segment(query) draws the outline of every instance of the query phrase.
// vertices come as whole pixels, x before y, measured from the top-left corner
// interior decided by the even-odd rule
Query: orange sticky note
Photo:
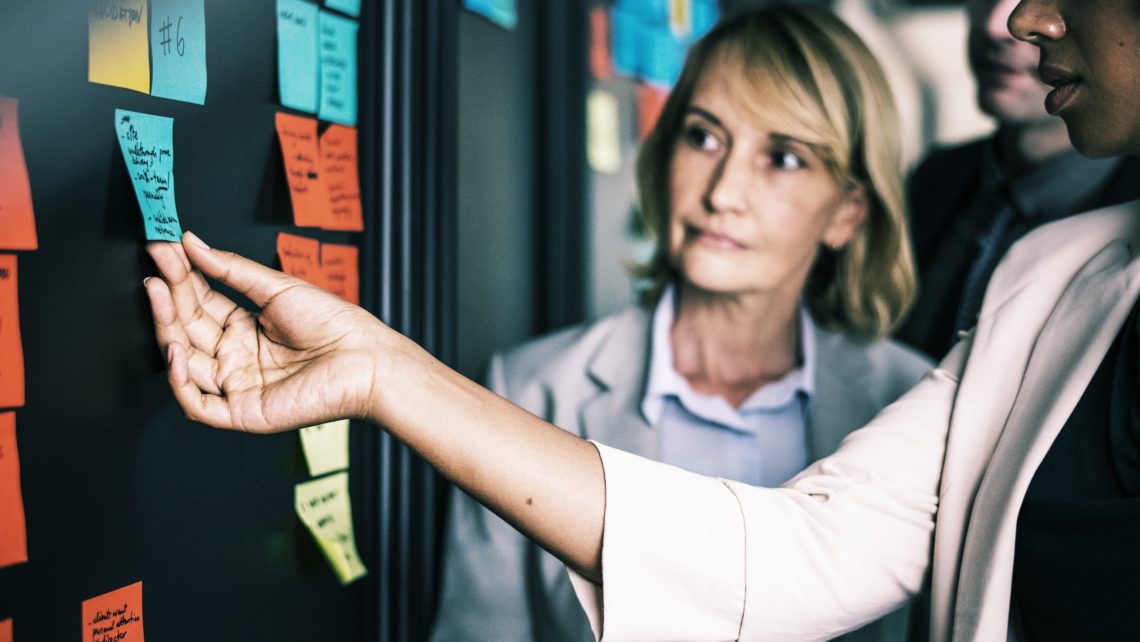
[[[360,305],[358,261],[358,249],[352,245],[326,244],[321,244],[321,262],[324,275],[326,289],[351,303]]]
[[[82,605],[83,641],[88,642],[143,642],[142,581],[84,601]]]
[[[591,73],[595,78],[600,80],[610,78],[613,74],[613,68],[609,34],[610,30],[610,23],[608,10],[604,7],[597,6],[589,9],[590,37],[590,45],[589,60]]]
[[[320,244],[317,240],[280,232],[277,239],[277,251],[283,272],[297,277],[320,287],[325,287],[325,280],[320,261]]]
[[[8,254],[0,254],[0,408],[22,407],[25,402],[24,363],[20,329],[17,284],[17,256]]]
[[[15,412],[0,412],[0,568],[27,561],[26,532],[25,517],[20,484],[20,471],[15,429]]]
[[[331,219],[329,195],[322,174],[316,120],[284,113],[276,113],[276,128],[281,146],[293,210],[294,224],[304,227],[320,227]]]
[[[0,642],[13,642],[13,626],[12,619],[10,618],[0,621]]]
[[[636,89],[638,116],[639,135],[641,140],[646,139],[652,132],[663,109],[669,94],[667,90],[644,84],[639,84]]]
[[[360,190],[357,147],[357,132],[355,128],[342,125],[332,124],[320,137],[323,175],[330,201],[330,219],[320,227],[331,230],[360,231],[364,229]]]
[[[18,101],[13,98],[0,96],[0,249],[13,250],[32,250],[37,248],[37,241],[30,185],[18,127]]]

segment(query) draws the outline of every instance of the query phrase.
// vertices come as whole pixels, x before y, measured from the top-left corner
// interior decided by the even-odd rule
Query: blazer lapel
[[[1070,283],[1043,327],[1031,353],[1019,391],[978,489],[964,543],[954,619],[955,639],[1001,639],[1007,634],[1017,518],[1020,504],[1035,471],[1078,402],[1135,303],[1140,289],[1140,259],[1134,259],[1127,243],[1119,241],[1110,244],[1092,258]]]
[[[579,419],[583,434],[586,438],[639,455],[653,458],[657,457],[657,437],[642,415],[640,406],[645,390],[650,351],[650,334],[651,314],[637,307],[617,318],[612,332],[602,341],[587,365],[588,374],[598,387],[597,393],[583,402],[579,411]]]

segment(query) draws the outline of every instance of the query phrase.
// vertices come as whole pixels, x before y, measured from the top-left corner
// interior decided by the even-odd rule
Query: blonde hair
[[[838,251],[822,246],[805,288],[805,299],[817,324],[870,337],[884,337],[901,318],[916,296],[916,279],[906,224],[897,113],[884,72],[865,45],[840,19],[825,10],[810,6],[778,6],[746,13],[718,25],[691,49],[680,79],[667,100],[656,126],[641,148],[636,167],[642,220],[655,241],[655,256],[638,271],[652,282],[642,301],[651,305],[676,274],[669,260],[669,182],[672,157],[682,129],[684,115],[702,74],[714,65],[726,65],[737,103],[744,106],[760,127],[789,134],[810,144],[823,160],[837,183],[846,188],[863,187],[868,203],[868,216],[849,243]]]

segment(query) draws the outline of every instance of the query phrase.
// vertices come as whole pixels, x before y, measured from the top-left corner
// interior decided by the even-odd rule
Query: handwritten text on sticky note
[[[322,169],[330,201],[330,219],[321,227],[332,230],[359,231],[364,230],[360,190],[357,145],[357,132],[355,128],[332,124],[321,134],[319,147],[322,160]]]
[[[16,437],[15,412],[0,412],[0,568],[27,561],[26,528],[20,481],[20,471]]]
[[[308,529],[342,584],[347,584],[367,574],[367,570],[360,559],[355,545],[348,489],[348,473],[343,472],[295,485],[295,508],[298,516]]]
[[[318,240],[285,233],[279,233],[277,239],[277,251],[282,271],[320,287],[324,287],[324,277],[320,262],[320,244]]]
[[[319,115],[321,119],[352,126],[356,125],[357,113],[357,38],[358,26],[355,21],[326,11],[321,11],[319,22],[320,70],[321,86]]]
[[[358,261],[358,250],[355,246],[325,243],[321,245],[321,265],[324,277],[324,287],[330,292],[339,296],[347,301],[356,305],[360,304]]]
[[[0,408],[22,407],[25,401],[24,359],[21,338],[18,299],[17,256],[8,254],[0,254]]]
[[[164,117],[118,109],[115,113],[115,125],[120,144],[142,213],[148,240],[178,241],[182,234],[175,203],[174,174],[173,118]]]
[[[321,172],[316,120],[284,113],[276,113],[276,127],[281,147],[291,199],[295,224],[304,227],[318,227],[329,218],[330,203],[326,186]]]
[[[151,57],[153,62],[151,95],[198,104],[204,104],[207,84],[206,49],[206,28],[204,8],[204,0],[151,0]]]
[[[122,0],[117,2],[94,0],[90,3],[89,16],[89,37],[88,78],[90,82],[126,88],[145,93],[150,91],[150,66],[149,61],[147,0]]]
[[[318,108],[319,90],[318,5],[300,0],[276,0],[278,79],[281,105],[315,114]]]
[[[310,475],[317,476],[348,468],[349,464],[349,420],[345,419],[300,429],[299,434]]]
[[[142,581],[84,601],[82,605],[83,641],[88,642],[143,642]]]
[[[15,250],[31,250],[37,248],[37,241],[31,191],[19,130],[18,113],[18,101],[14,98],[0,96],[0,249]]]

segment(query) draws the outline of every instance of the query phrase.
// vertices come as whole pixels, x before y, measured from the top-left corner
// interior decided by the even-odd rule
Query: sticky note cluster
[[[293,211],[295,224],[304,227],[317,227],[328,230],[361,231],[364,227],[360,193],[356,129],[341,125],[331,125],[318,137],[318,120],[279,112],[276,116],[276,128],[281,147]]]
[[[18,102],[15,98],[0,96],[0,250],[33,250],[37,248],[37,240],[31,190],[24,154],[19,132]]]
[[[142,581],[84,601],[82,607],[83,640],[91,642],[144,642],[142,600]]]
[[[118,109],[115,113],[115,128],[126,165],[131,178],[142,215],[148,240],[179,241],[182,233],[175,202],[174,173],[173,118]]]
[[[348,486],[348,472],[342,472],[297,484],[295,488],[295,509],[298,516],[308,529],[341,583],[345,585],[367,574],[367,570],[359,556],[355,542]]]
[[[277,0],[278,78],[281,104],[289,108],[316,114],[323,120],[355,127],[357,117],[357,51],[358,23],[354,20],[331,11],[322,10],[316,5],[304,0]],[[341,0],[327,3],[330,7],[354,16],[359,15],[359,0]]]
[[[280,232],[277,241],[277,252],[283,271],[327,290],[354,304],[359,305],[359,251],[355,246],[326,243],[322,244],[318,240]]]
[[[165,98],[204,105],[207,87],[206,30],[204,0],[123,0],[117,1],[95,0],[89,5],[89,23],[88,81],[95,83],[125,88]]]

